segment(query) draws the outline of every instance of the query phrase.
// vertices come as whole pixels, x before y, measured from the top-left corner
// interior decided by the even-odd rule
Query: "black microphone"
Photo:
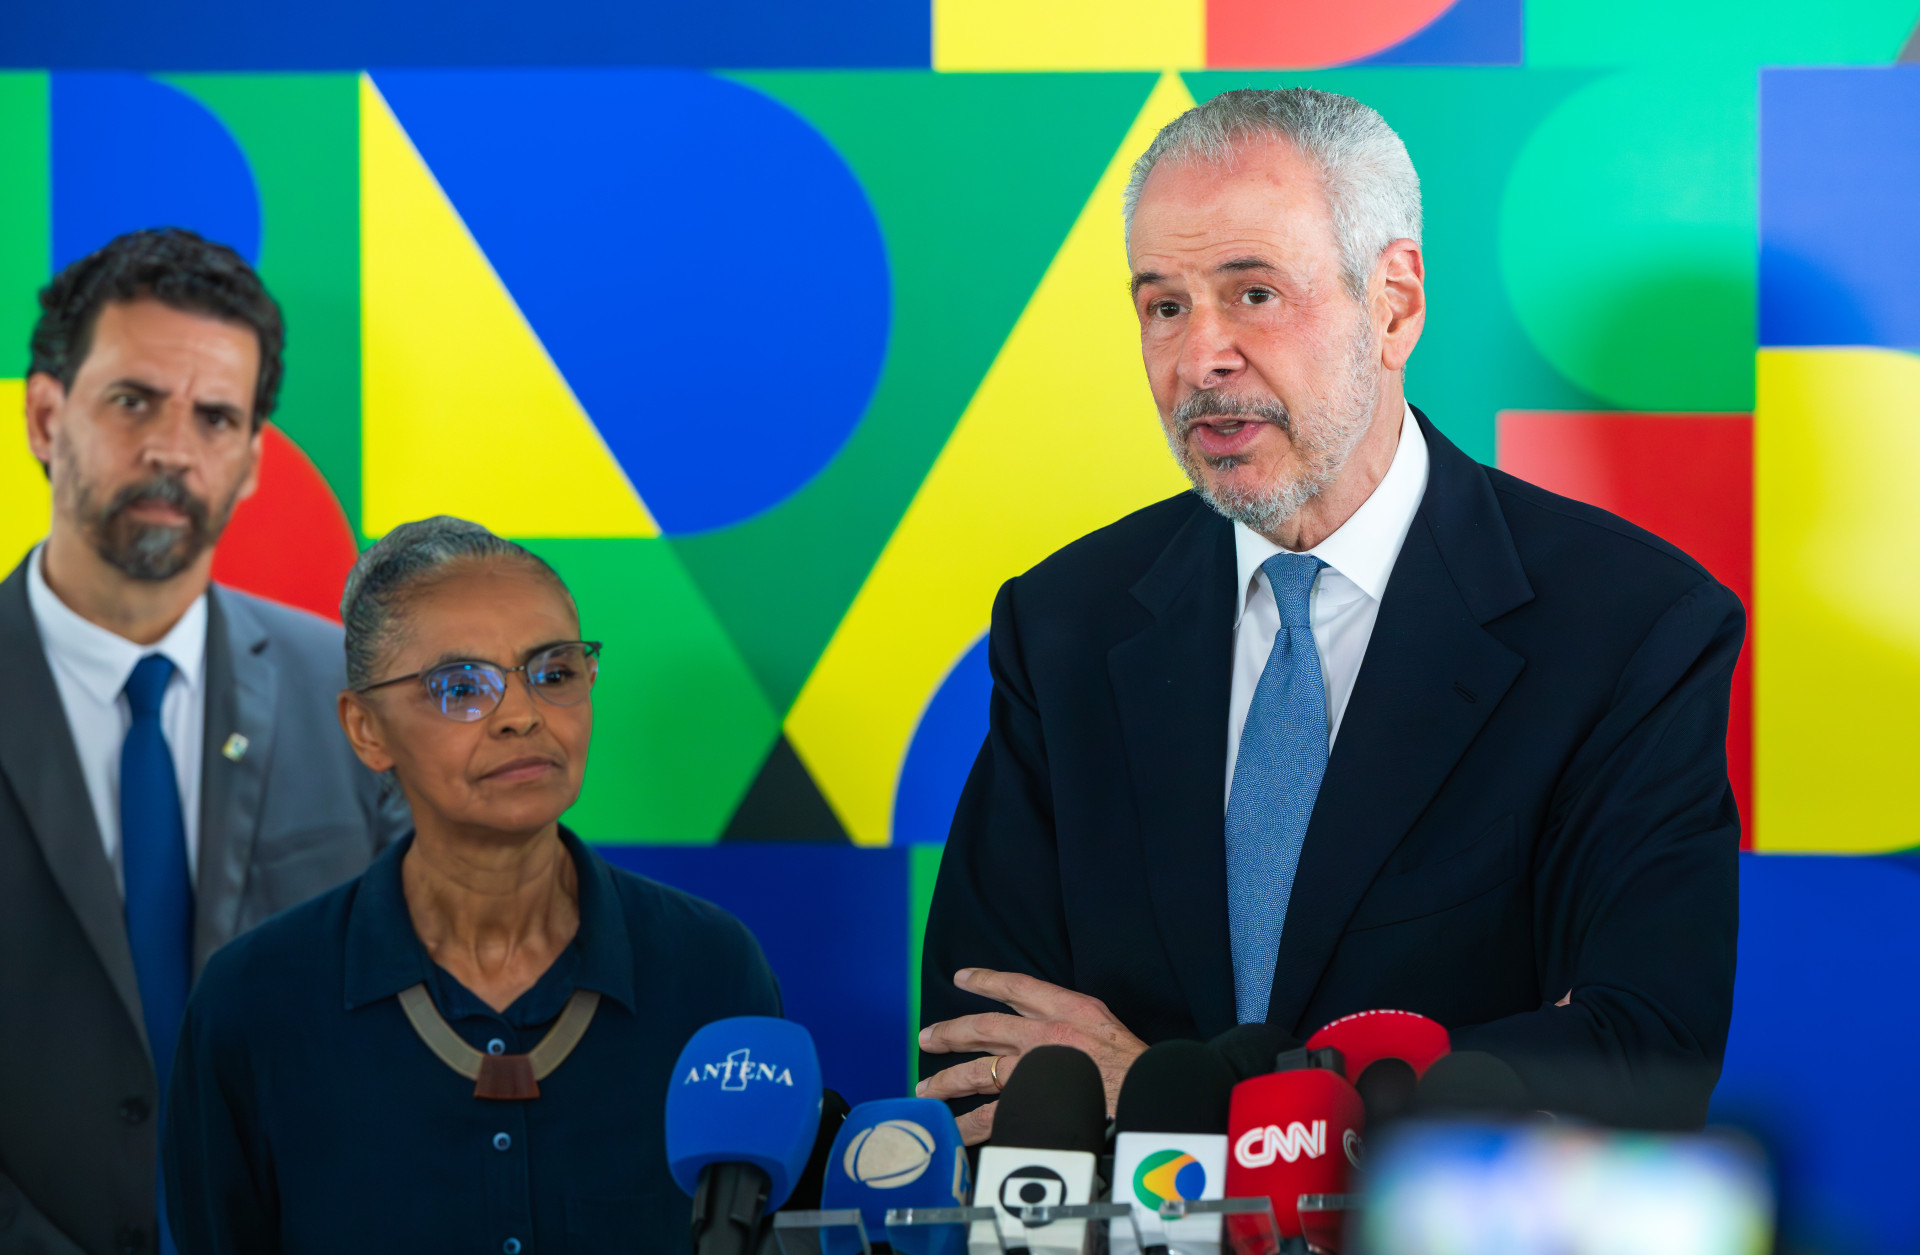
[[[823,1088],[818,1132],[806,1165],[797,1179],[787,1200],[779,1209],[783,1211],[806,1211],[819,1209],[834,1142],[852,1107],[837,1091]],[[756,1255],[782,1255],[769,1214],[761,1223]]]
[[[1437,1060],[1419,1081],[1411,1110],[1423,1116],[1467,1115],[1516,1115],[1532,1109],[1526,1085],[1510,1065],[1488,1053],[1479,1051],[1455,1051]]]
[[[1419,1079],[1411,1065],[1402,1059],[1388,1056],[1376,1060],[1365,1068],[1354,1082],[1366,1109],[1367,1125],[1370,1134],[1377,1132],[1382,1126],[1408,1113],[1415,1100]]]
[[[1209,1044],[1221,1053],[1242,1081],[1275,1071],[1275,1060],[1281,1053],[1300,1048],[1303,1042],[1278,1027],[1264,1023],[1239,1024],[1216,1037]]]
[[[1134,1062],[1123,1083],[1116,1107],[1112,1202],[1129,1204],[1135,1209],[1134,1224],[1112,1223],[1110,1243],[1114,1255],[1127,1255],[1143,1247],[1143,1255],[1166,1255],[1176,1241],[1182,1250],[1218,1248],[1221,1224],[1216,1216],[1163,1221],[1159,1209],[1166,1203],[1187,1203],[1224,1197],[1227,1157],[1227,1132],[1232,1092],[1239,1078],[1221,1051],[1198,1041],[1172,1040],[1151,1047]]]
[[[974,1206],[995,1206],[1009,1251],[1024,1248],[1036,1252],[1081,1252],[1085,1237],[1086,1221],[1050,1221],[1024,1226],[1020,1208],[1091,1203],[1095,1189],[1096,1161],[1105,1143],[1106,1105],[1104,1085],[1097,1066],[1087,1054],[1071,1047],[1044,1044],[1024,1054],[1005,1083],[996,1108],[991,1138],[979,1155]],[[970,1240],[976,1247],[999,1241],[990,1222],[977,1222]]]

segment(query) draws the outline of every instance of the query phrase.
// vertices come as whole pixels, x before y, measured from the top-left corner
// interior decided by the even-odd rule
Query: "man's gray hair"
[[[551,577],[561,592],[571,598],[558,574],[539,556],[471,521],[443,515],[399,525],[359,556],[348,577],[340,604],[344,631],[348,686],[357,689],[374,681],[372,671],[396,630],[398,613],[408,593],[456,564],[502,558],[525,561]]]
[[[1396,239],[1421,240],[1422,215],[1419,179],[1402,140],[1377,111],[1349,97],[1307,88],[1277,90],[1244,89],[1225,92],[1189,110],[1165,126],[1134,165],[1124,196],[1124,215],[1128,236],[1143,186],[1160,161],[1228,163],[1242,146],[1265,138],[1289,143],[1317,169],[1331,210],[1345,288],[1357,299],[1363,298],[1374,267],[1387,246]]]

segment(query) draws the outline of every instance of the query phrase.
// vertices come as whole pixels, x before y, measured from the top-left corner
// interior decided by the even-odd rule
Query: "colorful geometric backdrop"
[[[1740,1004],[1719,1110],[1771,1128],[1804,1225],[1835,1249],[1920,1250],[1920,1199],[1875,1134],[1831,1120],[1834,1107],[1863,1102],[1891,1126],[1920,1119],[1920,1098],[1890,1096],[1872,1068],[1816,1077],[1800,1060],[1829,1035],[1890,1050],[1920,1030],[1904,999],[1920,950],[1914,714],[1920,701],[1920,68],[1898,68],[1920,0],[1620,0],[1048,0],[845,0],[625,7],[599,0],[552,12],[434,0],[296,7],[83,0],[14,15],[0,57],[0,340],[23,370],[35,291],[51,272],[125,229],[174,222],[229,242],[256,262],[288,314],[288,376],[259,495],[238,514],[215,567],[223,580],[329,615],[356,549],[404,519],[455,512],[530,543],[562,570],[607,652],[588,787],[570,821],[619,861],[728,904],[758,931],[836,1086],[855,1100],[903,1091],[917,998],[919,930],[951,809],[985,726],[987,613],[996,587],[1065,542],[1179,488],[1138,362],[1118,210],[1126,169],[1156,128],[1195,101],[1236,86],[1310,84],[1367,100],[1403,133],[1425,184],[1431,317],[1409,372],[1409,394],[1469,454],[1618,512],[1686,547],[1744,599],[1752,616],[1728,746],[1747,831]],[[45,531],[46,485],[19,439],[0,449],[0,560],[8,565]],[[0,406],[19,411],[19,378],[0,379]]]

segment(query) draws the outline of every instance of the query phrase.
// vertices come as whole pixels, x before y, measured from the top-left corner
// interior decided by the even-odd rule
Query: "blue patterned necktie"
[[[1262,563],[1279,610],[1280,625],[1248,711],[1240,740],[1227,807],[1225,833],[1230,938],[1238,1021],[1244,1023],[1266,1020],[1279,947],[1302,845],[1328,759],[1328,726],[1324,679],[1311,627],[1309,600],[1322,561],[1308,554],[1280,553]]]
[[[133,718],[123,744],[120,767],[120,812],[126,924],[162,1104],[191,982],[193,903],[182,808],[174,763],[161,726],[161,706],[175,667],[165,656],[149,655],[138,662],[124,689]],[[159,1197],[160,1252],[170,1255],[174,1248],[167,1226],[163,1193]]]

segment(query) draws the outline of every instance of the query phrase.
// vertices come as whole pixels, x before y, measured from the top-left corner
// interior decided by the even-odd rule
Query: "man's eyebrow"
[[[170,395],[167,390],[134,378],[123,378],[114,380],[107,385],[109,389],[120,388],[137,392],[148,398],[162,398]]]
[[[1222,263],[1215,268],[1216,273],[1261,270],[1278,270],[1275,264],[1263,258],[1251,255],[1231,259]]]
[[[1131,291],[1135,296],[1144,285],[1161,282],[1165,278],[1161,273],[1147,271],[1145,272],[1137,272],[1132,276],[1131,285]]]

